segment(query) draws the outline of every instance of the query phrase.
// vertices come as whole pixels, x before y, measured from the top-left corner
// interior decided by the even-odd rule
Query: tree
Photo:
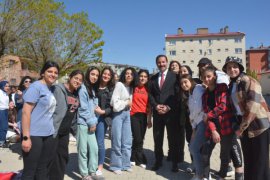
[[[52,0],[6,0],[2,3],[0,15],[0,56],[6,53],[11,53],[20,56],[22,60],[28,64],[29,69],[38,71],[46,61],[53,60],[59,63],[62,75],[76,68],[84,69],[91,61],[101,61],[102,53],[102,47],[104,43],[101,39],[103,33],[101,29],[93,23],[89,21],[87,14],[83,12],[69,15],[65,10],[63,3]]]
[[[249,69],[247,69],[246,72],[246,74],[252,77],[257,80],[258,80],[257,73],[256,72]]]

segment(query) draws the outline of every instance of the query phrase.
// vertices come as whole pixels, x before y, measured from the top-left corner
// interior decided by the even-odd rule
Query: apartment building
[[[245,46],[245,34],[241,32],[229,32],[228,25],[224,28],[220,28],[220,32],[214,33],[209,32],[208,28],[198,28],[196,34],[184,34],[182,28],[178,28],[178,33],[174,35],[165,34],[165,47],[166,55],[170,61],[174,60],[178,61],[183,65],[189,65],[193,71],[194,77],[198,77],[198,70],[197,66],[198,62],[202,57],[206,57],[212,60],[213,64],[218,68],[221,69],[224,64],[225,60],[227,56],[236,56],[242,59],[244,67],[246,67]]]

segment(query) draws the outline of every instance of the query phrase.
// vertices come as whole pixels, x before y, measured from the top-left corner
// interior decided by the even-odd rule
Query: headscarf
[[[4,88],[8,82],[9,81],[1,81],[0,84],[0,89],[5,92],[6,92],[4,89]]]

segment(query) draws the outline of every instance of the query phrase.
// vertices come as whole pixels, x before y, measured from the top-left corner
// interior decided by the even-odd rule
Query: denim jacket
[[[90,98],[86,88],[84,84],[83,83],[80,89],[79,88],[79,93],[80,105],[78,109],[78,119],[77,123],[83,125],[90,127],[92,127],[96,126],[97,122],[97,116],[94,111],[95,109],[98,105],[98,98],[96,97]],[[94,91],[93,94],[95,94]]]

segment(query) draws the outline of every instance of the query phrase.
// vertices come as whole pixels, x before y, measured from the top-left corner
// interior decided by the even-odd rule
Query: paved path
[[[154,146],[152,133],[152,129],[147,130],[145,142],[144,147],[145,153],[148,159],[148,164],[146,169],[141,168],[137,166],[132,167],[133,171],[132,173],[125,172],[121,175],[116,175],[108,170],[109,156],[110,146],[110,140],[106,139],[106,148],[107,146],[106,155],[106,160],[105,168],[103,172],[104,176],[107,180],[155,180],[169,179],[174,180],[180,179],[183,180],[187,180],[191,179],[192,175],[184,172],[185,167],[190,163],[190,158],[187,146],[185,148],[185,159],[186,163],[179,165],[181,171],[177,173],[173,173],[170,171],[171,167],[171,163],[167,162],[164,157],[163,163],[163,167],[159,170],[155,172],[150,170],[150,169],[154,162],[154,155],[153,148]],[[23,168],[23,161],[18,159],[20,151],[19,144],[15,144],[9,149],[0,149],[0,160],[2,161],[0,164],[0,172],[7,171],[17,171]],[[74,179],[80,179],[80,176],[78,172],[77,159],[76,144],[72,142],[69,146],[70,152],[70,158],[65,177],[65,180]],[[216,146],[211,158],[211,168],[218,171],[220,162],[219,159],[219,146]],[[165,134],[164,145],[164,150],[165,156],[168,149],[167,140]]]

